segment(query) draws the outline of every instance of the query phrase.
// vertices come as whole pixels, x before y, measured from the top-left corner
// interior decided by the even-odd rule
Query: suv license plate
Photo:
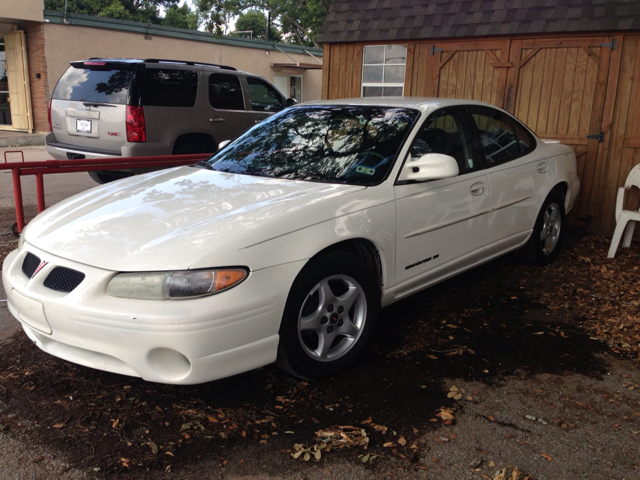
[[[92,120],[77,119],[76,122],[76,128],[77,132],[82,133],[91,133]]]

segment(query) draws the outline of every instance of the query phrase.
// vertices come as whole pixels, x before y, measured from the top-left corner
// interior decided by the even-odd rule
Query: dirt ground
[[[640,479],[640,325],[639,244],[620,251],[614,260],[605,259],[609,240],[586,235],[573,227],[570,240],[556,263],[544,268],[523,267],[508,256],[447,281],[383,310],[382,329],[374,349],[352,370],[332,380],[302,383],[272,366],[196,387],[155,384],[74,365],[43,353],[20,332],[0,344],[0,449],[5,441],[22,444],[24,478],[163,478],[367,478],[492,479],[510,465],[536,479]],[[13,247],[6,233],[14,212],[0,210],[0,262]]]

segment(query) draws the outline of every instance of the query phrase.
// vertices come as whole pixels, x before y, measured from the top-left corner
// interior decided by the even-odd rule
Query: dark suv
[[[286,98],[269,82],[263,78],[228,66],[193,62],[152,59],[92,59],[72,62],[55,87],[49,107],[50,132],[46,138],[47,151],[56,159],[93,158],[120,156],[126,157],[199,153],[214,153],[219,143],[234,138],[265,118],[296,102]],[[101,183],[133,174],[134,171],[105,171],[89,173],[95,180]]]

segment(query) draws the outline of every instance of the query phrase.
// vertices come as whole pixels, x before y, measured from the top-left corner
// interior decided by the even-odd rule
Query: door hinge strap
[[[617,39],[614,38],[611,42],[604,43],[599,45],[601,47],[607,47],[613,49],[611,50],[616,50],[617,46]]]
[[[590,139],[597,139],[599,144],[604,142],[604,133],[602,130],[599,134],[589,135],[587,135],[587,138]]]
[[[437,48],[434,46],[436,45],[432,45],[431,48],[431,55],[435,55],[435,53],[439,52],[443,52],[444,50],[445,49]]]

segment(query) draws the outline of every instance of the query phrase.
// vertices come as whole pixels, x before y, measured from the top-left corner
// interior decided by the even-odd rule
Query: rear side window
[[[258,111],[280,111],[283,107],[282,100],[275,88],[260,79],[252,77],[247,77],[247,80],[249,88],[249,93],[253,110]]]
[[[211,106],[216,109],[231,110],[244,110],[244,102],[241,85],[238,77],[234,75],[222,74],[211,74],[209,77],[209,101]]]
[[[126,104],[133,75],[133,70],[116,67],[112,69],[103,67],[99,69],[80,68],[70,67],[64,74],[59,81],[51,98],[55,99],[88,102],[94,102],[118,104]]]
[[[503,163],[519,157],[531,151],[534,146],[533,139],[521,125],[518,133],[514,128],[516,122],[508,115],[500,111],[488,107],[470,106],[468,108],[477,129],[482,148],[484,151],[488,166]]]
[[[188,70],[166,69],[152,69],[146,68],[142,102],[144,106],[188,107],[194,106],[196,100],[198,84],[198,75],[196,71]]]

